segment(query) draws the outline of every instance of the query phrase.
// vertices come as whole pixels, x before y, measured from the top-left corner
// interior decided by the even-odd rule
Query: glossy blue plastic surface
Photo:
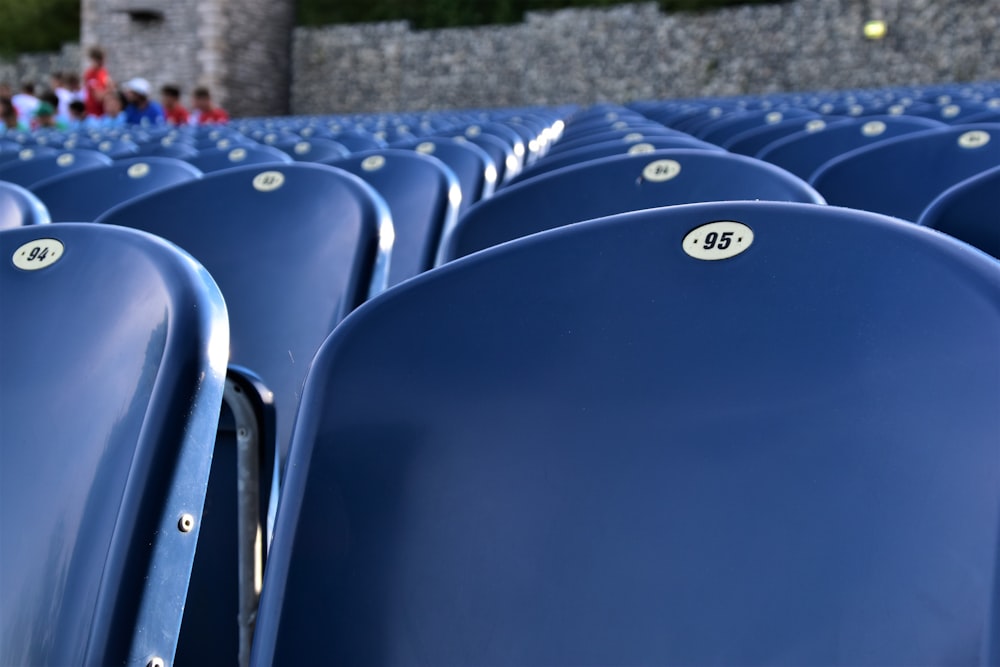
[[[350,154],[350,150],[344,145],[329,139],[318,138],[306,140],[300,138],[277,143],[275,147],[285,152],[295,161],[316,162],[346,157]]]
[[[941,231],[971,244],[1000,260],[1000,165],[959,183],[947,190],[935,199],[920,216],[919,224]]]
[[[199,178],[202,174],[197,168],[179,159],[150,156],[118,160],[106,166],[62,175],[40,182],[31,188],[47,207],[54,222],[92,222],[102,214],[117,205],[156,190]]]
[[[845,154],[821,166],[810,179],[810,183],[832,204],[887,214],[915,222],[930,202],[951,186],[978,173],[1000,165],[1000,124],[977,124],[942,128],[903,136]],[[990,138],[982,145],[969,149],[960,145],[961,138],[972,132],[983,132]]]
[[[254,665],[936,665],[995,663],[998,529],[1000,519],[1000,265],[972,248],[920,227],[861,212],[798,204],[741,202],[681,206],[634,213],[553,230],[466,258],[414,279],[360,308],[333,334],[314,361],[297,425],[258,617]],[[739,221],[754,230],[754,242],[739,256],[714,262],[694,259],[681,250],[685,235],[707,222]]]
[[[95,149],[107,155],[113,159],[122,159],[138,155],[138,144],[124,137],[117,139],[105,139],[98,142],[95,147]]]
[[[446,261],[522,236],[585,220],[640,209],[704,201],[763,199],[767,200],[824,203],[818,193],[798,178],[770,164],[742,156],[716,151],[669,149],[643,154],[608,157],[551,172],[504,189],[471,209],[443,241],[442,259]],[[642,175],[647,166],[661,160],[672,160],[680,165],[680,172],[669,180],[655,182]]]
[[[817,132],[802,132],[788,136],[769,145],[755,156],[777,165],[807,180],[821,166],[828,161],[849,151],[905,134],[943,127],[940,123],[924,118],[897,116],[876,116],[850,120]],[[881,132],[873,133],[866,132],[872,122],[880,123],[885,126]]]
[[[0,165],[7,166],[8,164],[20,161],[28,161],[33,159],[58,155],[60,151],[51,147],[36,145],[38,146],[28,146],[16,151],[13,150],[0,153]]]
[[[388,284],[392,286],[433,267],[442,233],[454,226],[461,198],[461,190],[455,174],[443,163],[435,157],[400,149],[381,149],[353,154],[349,157],[325,162],[354,174],[367,182],[382,196],[389,208],[395,236],[389,267]]]
[[[643,127],[631,127],[619,130],[606,130],[593,133],[587,133],[582,136],[574,135],[567,136],[564,134],[552,147],[548,154],[553,157],[583,148],[588,148],[597,144],[617,140],[627,143],[636,143],[646,139],[658,137],[669,138],[675,138],[694,141],[699,141],[694,137],[663,126],[645,126]]]
[[[518,183],[555,170],[610,156],[628,154],[638,144],[652,146],[654,150],[675,149],[691,149],[717,151],[724,151],[719,147],[694,138],[675,133],[670,135],[646,136],[642,139],[634,142],[626,142],[621,139],[602,142],[559,153],[546,155],[524,170],[504,186],[509,187]]]
[[[0,231],[0,337],[0,505],[2,584],[0,599],[0,665],[88,665],[143,664],[154,655],[171,664],[194,554],[225,375],[228,328],[223,300],[208,274],[191,258],[160,239],[127,229],[70,224]],[[12,259],[49,237],[64,244],[51,266],[30,271],[15,267]],[[193,516],[192,531],[177,529],[184,513]]]
[[[285,153],[271,146],[257,145],[235,145],[225,148],[210,148],[200,151],[198,155],[186,160],[205,173],[243,167],[250,165],[288,164],[294,161]]]
[[[790,108],[781,110],[769,109],[727,114],[707,124],[692,134],[706,141],[720,145],[725,145],[728,140],[749,129],[775,124],[793,118],[818,118],[820,114],[802,109]]]
[[[19,227],[27,225],[44,224],[51,221],[50,215],[44,204],[32,193],[20,186],[10,183],[0,182],[0,230]]]
[[[87,170],[111,164],[111,158],[99,151],[81,150],[65,151],[53,156],[36,157],[30,160],[21,160],[14,162],[0,165],[0,180],[14,183],[29,188],[44,180],[63,174]]]
[[[166,157],[186,160],[197,156],[199,152],[195,146],[189,143],[178,141],[165,144],[159,143],[151,143],[140,147],[139,155],[146,156]]]
[[[749,156],[755,156],[769,144],[788,136],[801,132],[816,132],[817,120],[824,124],[819,126],[824,129],[839,124],[848,124],[851,120],[835,117],[823,117],[797,117],[775,123],[748,129],[729,138],[723,143],[723,147],[731,152]]]
[[[116,207],[101,217],[98,222],[133,227],[162,236],[184,248],[206,266],[220,286],[227,302],[232,333],[231,362],[256,372],[274,392],[278,440],[285,452],[306,370],[320,344],[339,321],[367,297],[376,258],[379,227],[389,216],[383,201],[367,184],[347,172],[322,165],[292,163],[232,168],[148,195]],[[270,173],[260,178],[272,184],[281,181],[280,187],[264,191],[254,186],[255,178]]]
[[[492,195],[497,185],[497,168],[490,156],[481,147],[466,140],[458,138],[431,138],[406,140],[393,145],[394,148],[413,150],[435,157],[447,166],[455,175],[462,193],[462,200],[458,210],[459,216],[477,202]]]

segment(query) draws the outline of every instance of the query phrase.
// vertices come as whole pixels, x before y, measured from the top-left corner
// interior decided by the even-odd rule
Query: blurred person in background
[[[116,90],[108,90],[104,96],[104,110],[102,116],[94,121],[90,126],[101,129],[112,129],[125,127],[127,123],[127,118],[125,112],[125,100],[123,94]]]
[[[227,112],[213,103],[209,89],[206,87],[199,87],[194,90],[192,97],[194,110],[191,115],[191,123],[196,125],[226,123],[229,122],[229,116]]]
[[[178,126],[188,124],[190,115],[187,109],[180,103],[181,91],[179,87],[175,85],[168,84],[161,87],[161,102],[164,110],[166,122],[171,125]]]
[[[25,81],[21,87],[21,91],[12,97],[11,101],[18,114],[19,122],[24,125],[28,125],[33,118],[40,101],[35,94],[35,87],[33,82],[29,81]]]
[[[56,109],[52,104],[46,101],[42,101],[38,106],[35,112],[31,125],[31,130],[50,129],[62,130],[66,129],[66,125],[58,120],[56,116]]]
[[[150,99],[151,87],[146,79],[139,77],[128,80],[124,87],[127,104],[125,110],[126,122],[131,125],[153,126],[162,124],[166,121],[164,111],[160,104]]]
[[[69,106],[69,118],[67,122],[67,128],[71,130],[78,130],[85,128],[85,121],[87,117],[86,112],[86,108],[84,102],[80,100],[73,100]]]
[[[6,131],[13,131],[26,130],[27,128],[19,123],[18,114],[9,97],[0,97],[0,128]]]
[[[88,51],[88,55],[91,65],[84,73],[83,78],[86,106],[88,115],[100,117],[104,112],[103,98],[105,94],[114,87],[105,65],[105,53],[102,48],[95,46]]]
[[[50,74],[50,86],[52,91],[56,96],[58,100],[58,104],[56,109],[58,118],[69,119],[69,105],[73,99],[73,93],[66,87],[65,75],[61,72],[57,71]]]

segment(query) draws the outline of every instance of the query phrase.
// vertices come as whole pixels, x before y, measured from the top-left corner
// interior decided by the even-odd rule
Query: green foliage
[[[395,20],[407,20],[417,29],[458,26],[512,23],[521,22],[525,11],[550,10],[571,7],[618,5],[628,0],[425,0],[418,2],[411,0],[298,0],[298,21],[300,25],[317,25]],[[788,0],[658,0],[664,11],[692,11],[707,10],[727,5],[773,3]]]
[[[19,53],[51,51],[57,51],[63,43],[79,41],[81,4],[79,0],[0,0],[0,56],[9,57]]]

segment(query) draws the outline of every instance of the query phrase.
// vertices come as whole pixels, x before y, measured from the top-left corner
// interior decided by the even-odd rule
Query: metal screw
[[[163,659],[159,657],[154,656],[147,661],[146,667],[165,667],[165,663]]]
[[[178,528],[181,532],[186,533],[190,532],[193,529],[195,522],[194,516],[189,513],[185,513],[180,518],[178,522]],[[150,664],[146,667],[163,667],[162,660],[159,665],[153,665],[154,660],[160,660],[159,658],[151,659]]]

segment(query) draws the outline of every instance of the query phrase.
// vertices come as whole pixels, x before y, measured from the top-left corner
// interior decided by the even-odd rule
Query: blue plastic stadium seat
[[[821,130],[812,132],[802,131],[777,140],[760,150],[755,156],[779,166],[804,179],[808,180],[819,167],[830,160],[849,151],[905,134],[945,127],[940,123],[924,118],[896,116],[876,116],[829,124]]]
[[[501,179],[511,178],[525,166],[526,149],[523,141],[516,131],[499,123],[473,123],[447,131],[438,132],[436,136],[451,137],[463,137],[484,148],[498,139],[509,153],[509,157],[504,160],[505,167]],[[485,143],[481,140],[485,137]]]
[[[65,174],[40,182],[31,188],[47,207],[54,222],[92,222],[102,214],[117,205],[153,191],[198,178],[202,173],[189,163],[177,159],[151,156],[118,160],[106,166]]]
[[[382,196],[389,208],[395,237],[389,265],[388,285],[392,286],[433,267],[442,235],[454,226],[461,200],[461,190],[455,174],[439,160],[432,156],[401,149],[380,149],[354,154],[347,158],[325,161],[329,165],[345,170],[363,179]]]
[[[820,118],[815,112],[801,109],[790,108],[781,110],[774,109],[750,111],[728,114],[711,122],[692,134],[703,140],[720,145],[725,145],[730,139],[747,130],[753,128],[772,125],[794,118]]]
[[[462,199],[457,214],[462,215],[467,209],[480,200],[491,197],[497,185],[497,168],[488,154],[476,144],[457,138],[446,138],[428,137],[397,142],[391,147],[406,150],[414,150],[419,153],[430,155],[439,160],[451,170],[457,179],[462,195]]]
[[[348,148],[352,153],[379,149],[387,146],[386,142],[368,134],[350,131],[334,132],[330,138]]]
[[[535,162],[506,183],[506,188],[522,181],[559,169],[610,156],[651,152],[655,150],[672,149],[692,149],[722,151],[721,147],[690,137],[676,133],[672,135],[646,136],[642,139],[634,142],[626,142],[621,139],[598,143],[559,153],[548,154]]]
[[[121,159],[136,156],[139,152],[139,147],[134,141],[124,138],[106,138],[97,142],[95,149],[114,159]]]
[[[685,150],[678,149],[604,158],[551,172],[504,189],[471,209],[444,239],[440,260],[446,261],[526,235],[585,220],[635,210],[696,202],[755,199],[823,203],[822,197],[804,181],[770,164],[742,156],[717,151]]]
[[[257,145],[240,145],[235,147],[225,148],[208,148],[201,151],[197,155],[186,160],[205,173],[253,165],[274,165],[289,164],[293,162],[292,158],[282,151],[271,146]]]
[[[233,340],[231,363],[253,370],[273,390],[279,443],[285,452],[307,364],[327,335],[344,316],[367,298],[376,274],[380,229],[391,223],[385,202],[365,182],[341,170],[321,165],[291,164],[239,167],[218,172],[126,202],[102,215],[96,222],[136,228],[162,236],[188,251],[206,266],[218,282],[228,306]]]
[[[295,161],[318,162],[345,157],[350,154],[350,150],[344,145],[329,139],[318,138],[308,139],[298,138],[279,142],[273,145],[287,154]]]
[[[951,186],[978,173],[1000,165],[1000,123],[948,127],[910,134],[850,152],[821,166],[809,181],[832,204],[873,211],[915,221],[935,197]]]
[[[112,164],[112,159],[101,152],[80,149],[69,151],[63,151],[55,155],[34,157],[28,160],[18,160],[0,165],[0,180],[13,183],[29,188],[42,181],[63,174],[82,171]]]
[[[691,136],[662,126],[658,127],[647,127],[640,128],[631,127],[619,130],[603,131],[592,133],[588,133],[582,136],[564,136],[552,146],[547,156],[556,157],[583,148],[587,148],[597,144],[615,141],[619,141],[625,144],[634,144],[643,142],[653,138],[675,138],[695,142],[700,141]]]
[[[503,140],[495,136],[482,133],[472,137],[467,137],[463,135],[437,136],[433,138],[449,138],[459,142],[468,142],[482,149],[490,158],[497,170],[497,181],[498,185],[510,180],[518,174],[521,168],[518,158],[514,155],[513,148]]]
[[[5,166],[11,163],[19,161],[29,161],[38,158],[56,156],[61,152],[55,148],[46,146],[29,146],[16,150],[11,150],[0,153],[0,165]]]
[[[768,145],[782,138],[801,132],[814,133],[842,123],[846,124],[850,123],[849,119],[813,117],[797,117],[775,123],[748,129],[731,137],[722,144],[723,148],[732,152],[750,156],[755,156]]]
[[[260,448],[272,458],[284,459],[308,364],[325,338],[343,317],[366,298],[373,282],[384,286],[384,256],[390,247],[378,247],[390,219],[386,205],[368,185],[346,172],[326,166],[300,163],[243,167],[221,171],[130,201],[107,212],[97,222],[133,227],[161,235],[189,251],[213,273],[227,302],[231,326],[231,364],[251,371],[273,394],[274,437],[261,436]],[[222,628],[215,634],[204,629],[205,609],[193,609],[194,619],[185,622],[181,657],[189,664],[215,664],[218,655],[237,656],[237,544],[225,543],[236,532],[223,520],[219,533],[208,536],[217,554],[208,564],[196,563],[198,575],[191,593],[198,600],[211,600],[228,611],[208,617]],[[236,494],[230,467],[213,468],[213,482],[232,490],[213,492],[210,497],[220,500],[215,512],[228,516],[226,505]],[[261,477],[261,497],[266,497],[270,479]],[[220,441],[227,427],[220,425]]]
[[[161,239],[127,229],[70,224],[0,231],[0,299],[7,314],[0,323],[0,515],[4,591],[0,599],[0,665],[144,665],[155,659],[172,664],[196,544],[223,389],[228,348],[228,329],[224,302],[211,278],[194,260]]]
[[[425,274],[363,306],[338,328],[317,355],[304,393],[258,616],[252,665],[850,665],[989,664],[996,654],[997,551],[1000,531],[1000,264],[942,234],[869,213],[811,205],[744,202],[670,207],[584,223],[513,242]]]
[[[995,257],[1000,258],[1000,225],[997,220],[1000,209],[1000,165],[954,185],[933,200],[918,220],[919,224],[941,231],[971,244]]]
[[[191,143],[183,141],[173,140],[168,141],[165,139],[160,142],[150,142],[139,147],[138,155],[143,156],[151,156],[173,158],[185,160],[195,157],[199,154],[199,150]]]
[[[33,194],[20,186],[10,183],[0,182],[0,230],[15,228],[30,225],[43,224],[51,222],[51,216],[44,204]]]

